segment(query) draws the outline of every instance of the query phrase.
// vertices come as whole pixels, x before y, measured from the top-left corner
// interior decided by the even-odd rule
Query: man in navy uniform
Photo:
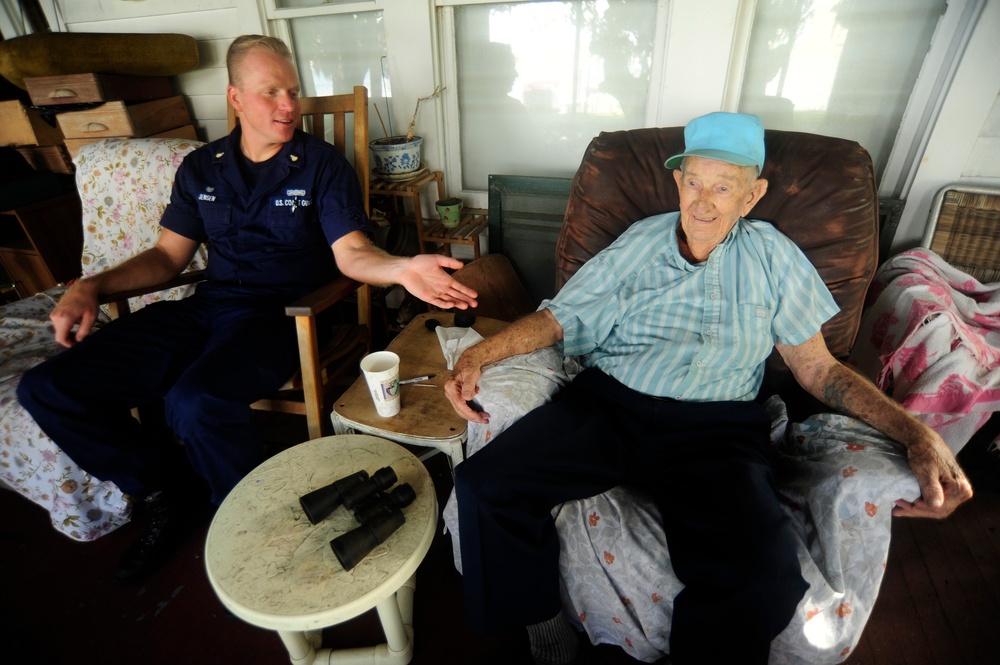
[[[240,114],[240,125],[227,136],[191,152],[179,167],[157,245],[114,268],[74,283],[51,314],[57,341],[71,348],[23,375],[17,396],[47,434],[84,469],[101,480],[111,480],[134,501],[142,498],[150,516],[147,529],[125,554],[114,575],[121,583],[139,580],[164,562],[201,513],[195,472],[208,483],[211,502],[218,505],[241,478],[262,460],[261,436],[248,405],[278,389],[299,366],[294,321],[284,313],[284,306],[329,281],[338,272],[368,284],[399,284],[424,301],[443,308],[476,306],[476,294],[453,279],[443,268],[461,268],[461,261],[438,255],[392,257],[370,242],[371,226],[354,169],[335,147],[298,129],[300,111],[298,75],[287,46],[276,38],[249,35],[235,39],[227,54],[228,100]],[[162,283],[184,270],[202,243],[208,243],[207,278],[188,299],[153,304],[108,325],[99,335],[88,336],[97,314],[99,295]],[[134,406],[163,403],[169,432],[138,423],[129,413]]]

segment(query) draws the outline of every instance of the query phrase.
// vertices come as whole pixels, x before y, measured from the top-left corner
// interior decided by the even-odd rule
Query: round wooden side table
[[[292,663],[308,665],[318,660],[333,663],[410,663],[413,648],[412,607],[416,570],[431,546],[437,521],[437,502],[433,483],[422,463],[404,448],[387,440],[367,435],[338,435],[308,441],[275,455],[246,476],[226,497],[212,521],[205,543],[206,567],[210,583],[223,604],[238,617],[254,625],[277,631],[289,652]],[[331,549],[330,540],[359,526],[352,514],[342,506],[316,525],[310,524],[299,503],[300,496],[360,470],[373,474],[385,465],[393,468],[400,483],[410,483],[417,498],[402,510],[407,521],[349,571],[345,571]],[[376,607],[387,640],[384,644],[362,649],[321,649],[322,629],[352,619]]]

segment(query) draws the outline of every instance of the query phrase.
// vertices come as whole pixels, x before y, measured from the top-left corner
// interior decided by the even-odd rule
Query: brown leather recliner
[[[878,204],[872,163],[868,152],[854,141],[797,132],[769,130],[765,132],[765,163],[762,177],[770,181],[767,193],[746,217],[771,222],[801,247],[831,291],[842,311],[822,327],[830,352],[839,359],[846,359],[858,332],[865,295],[878,265]],[[592,140],[574,178],[556,253],[556,291],[589,259],[612,242],[635,221],[680,207],[673,173],[663,165],[667,158],[684,150],[683,127],[604,132]],[[776,352],[769,359],[762,396],[780,392],[795,414],[814,405],[804,397]]]

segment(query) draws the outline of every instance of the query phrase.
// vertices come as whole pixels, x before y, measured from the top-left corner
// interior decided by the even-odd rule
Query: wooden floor
[[[997,628],[1000,615],[1000,461],[986,452],[987,434],[996,436],[998,417],[994,416],[986,431],[958,457],[973,483],[976,496],[944,521],[894,519],[889,559],[876,605],[858,646],[846,662],[850,665],[986,665],[1000,662],[1000,632]]]
[[[894,520],[891,550],[885,578],[873,613],[860,643],[848,663],[872,665],[904,664],[913,665],[987,664],[1000,662],[1000,631],[996,630],[1000,600],[1000,493],[984,490],[950,519],[940,522]]]
[[[0,658],[4,663],[155,664],[287,664],[287,654],[276,634],[247,624],[226,613],[206,581],[202,553],[207,524],[194,534],[164,569],[142,584],[119,588],[111,582],[111,572],[121,552],[142,528],[132,523],[92,543],[76,543],[50,528],[45,512],[12,492],[0,491],[0,596],[5,618],[0,622]],[[1000,662],[1000,633],[997,629],[1000,593],[1000,460],[986,455],[984,444],[960,456],[973,480],[977,495],[945,522],[895,519],[887,571],[878,601],[858,647],[846,662],[850,665],[982,665]],[[460,575],[454,569],[449,535],[438,532],[418,575],[415,603],[415,654],[411,665],[518,665],[530,663],[524,631],[483,637],[468,629],[463,616]],[[377,617],[373,612],[323,633],[327,646],[360,646],[381,640]],[[427,461],[441,502],[446,498],[452,481],[445,457],[439,455]],[[592,650],[588,665],[635,665],[621,649],[604,646]]]

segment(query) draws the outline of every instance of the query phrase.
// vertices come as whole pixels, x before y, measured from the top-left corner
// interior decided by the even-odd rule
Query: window
[[[19,36],[39,32],[45,32],[49,30],[49,24],[37,0],[0,0],[0,39],[12,39]]]
[[[623,1],[599,0],[595,1],[552,1],[469,5],[454,7],[454,24],[463,190],[487,190],[488,174],[572,176],[589,141],[600,132],[643,126],[650,82],[657,4],[655,0]]]
[[[273,34],[286,37],[298,67],[303,96],[321,96],[350,93],[355,85],[364,85],[368,91],[370,110],[374,108],[387,122],[387,127],[391,133],[392,115],[388,112],[391,94],[387,64],[387,48],[383,9],[373,0],[266,0],[264,13],[278,28]],[[382,136],[376,113],[370,113],[370,136],[374,139]],[[353,117],[347,119],[347,132],[353,131]]]
[[[369,91],[369,97],[377,99],[387,94],[388,74],[384,69],[386,45],[381,11],[326,15],[289,20],[292,46],[298,66],[304,96],[316,96],[347,93],[356,85],[365,85]]]
[[[885,195],[904,198],[930,129],[986,0],[686,0],[433,0],[421,2],[397,0],[242,0],[237,4],[248,25],[263,19],[269,32],[290,39],[300,61],[313,58],[303,40],[336,45],[337,66],[302,72],[304,83],[320,94],[326,80],[339,93],[364,80],[390,133],[403,132],[418,98],[445,84],[445,94],[420,108],[416,131],[424,138],[423,153],[431,168],[444,170],[447,191],[467,199],[467,205],[486,207],[486,174],[570,176],[575,170],[590,138],[601,131],[623,128],[682,125],[698,114],[720,109],[761,114],[767,127],[828,134],[858,141],[871,152]],[[511,128],[501,107],[523,118],[519,126]],[[382,136],[378,116],[371,113],[371,134]],[[373,31],[367,35],[354,35],[353,29]]]
[[[336,5],[357,4],[360,2],[374,2],[374,0],[273,0],[274,7],[277,9],[291,9],[317,7]]]
[[[288,18],[289,44],[294,53],[302,87],[301,94],[308,97],[350,93],[355,85],[364,85],[368,90],[370,111],[373,106],[391,122],[391,115],[386,112],[391,93],[386,65],[386,42],[382,11],[342,12]],[[318,4],[317,0],[276,0],[279,8],[314,6]],[[380,124],[370,117],[369,132],[372,139],[381,137]],[[353,130],[353,114],[347,118],[346,131],[350,134]],[[333,142],[333,128],[330,124],[327,129],[327,140]]]
[[[946,0],[912,0],[903,4],[895,0],[759,0],[756,5],[738,110],[760,115],[768,128],[810,132],[856,140],[870,152],[879,177],[887,162],[898,128],[939,17],[945,12]]]

